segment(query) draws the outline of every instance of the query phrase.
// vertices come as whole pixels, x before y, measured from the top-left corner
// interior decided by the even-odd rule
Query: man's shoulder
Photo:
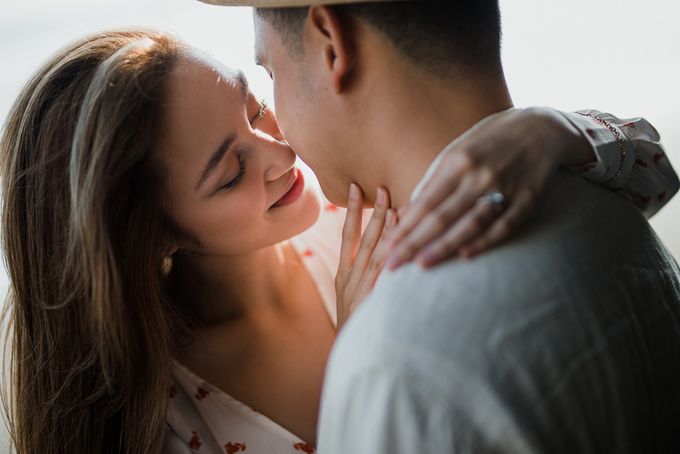
[[[356,312],[346,327],[348,334],[341,337],[339,345],[364,357],[384,358],[393,351],[408,361],[418,357],[417,362],[462,362],[486,374],[499,365],[490,361],[500,355],[520,357],[530,349],[539,349],[557,336],[563,336],[564,344],[574,351],[585,348],[592,339],[586,336],[571,343],[569,337],[582,334],[573,328],[593,319],[602,327],[646,309],[649,299],[677,303],[680,293],[677,283],[677,266],[639,212],[623,198],[602,190],[569,174],[560,174],[531,223],[515,238],[505,245],[470,261],[454,260],[426,272],[414,264],[382,277],[373,292]],[[617,304],[623,299],[634,303],[625,308]]]
[[[453,261],[426,272],[412,265],[380,279],[372,295],[358,308],[340,334],[329,363],[325,399],[348,399],[358,382],[370,383],[360,398],[386,391],[384,383],[371,382],[384,375],[390,383],[403,377],[404,386],[416,394],[426,389],[447,408],[479,416],[485,424],[503,410],[506,422],[520,420],[534,441],[545,441],[544,452],[560,452],[556,447],[572,446],[571,452],[603,451],[620,441],[620,434],[641,433],[637,440],[654,444],[676,429],[668,424],[656,425],[651,421],[672,421],[680,417],[680,394],[677,385],[680,363],[667,358],[680,358],[680,289],[677,266],[644,219],[628,202],[568,175],[560,176],[534,219],[520,235],[506,245],[469,262]],[[578,445],[577,440],[589,442],[594,432],[605,445]],[[500,424],[499,432],[511,426]]]
[[[452,260],[430,270],[424,270],[416,265],[410,265],[381,277],[370,301],[413,299],[420,301],[463,300],[478,300],[486,304],[502,300],[504,305],[515,299],[535,299],[542,294],[549,293],[557,287],[563,289],[565,282],[579,282],[586,287],[589,280],[598,280],[601,273],[620,266],[637,266],[645,268],[673,266],[673,260],[639,211],[628,201],[623,198],[589,183],[570,173],[562,172],[556,179],[553,185],[544,196],[534,217],[508,242],[472,260]]]

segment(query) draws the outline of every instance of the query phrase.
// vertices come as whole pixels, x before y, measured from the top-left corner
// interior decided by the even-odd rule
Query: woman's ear
[[[308,26],[305,30],[306,39],[305,50],[313,52],[312,57],[317,56],[321,58],[323,68],[330,78],[331,85],[336,94],[340,94],[346,89],[347,81],[355,65],[356,53],[351,40],[351,21],[342,17],[334,10],[326,6],[310,6],[308,16]]]

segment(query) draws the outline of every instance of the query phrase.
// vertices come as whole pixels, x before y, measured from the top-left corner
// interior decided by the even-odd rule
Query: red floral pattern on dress
[[[226,454],[234,454],[239,452],[246,451],[247,448],[245,443],[242,443],[228,442],[224,447]]]
[[[334,212],[338,210],[338,208],[336,205],[332,204],[328,204],[325,208],[325,210],[330,212]]]
[[[197,400],[202,400],[209,395],[209,392],[205,389],[202,387],[198,387],[196,392],[195,397]]]
[[[657,200],[661,202],[662,201],[666,198],[667,194],[667,192],[662,192],[662,193],[658,195]]]
[[[308,249],[306,249],[305,251],[304,249],[303,256],[306,257],[312,257],[314,254],[312,250]]]
[[[170,388],[169,395],[170,398],[174,398],[176,396],[177,392],[177,390],[175,386],[173,384]]]
[[[648,164],[640,159],[636,159],[635,162],[638,165],[642,167],[648,167]]]
[[[188,444],[188,445],[191,449],[198,450],[202,445],[202,443],[198,435],[195,431],[192,431],[192,437]]]
[[[310,445],[307,443],[295,443],[293,446],[295,450],[307,453],[307,454],[311,454],[315,453],[315,448]]]
[[[662,159],[664,155],[661,153],[656,153],[653,158],[655,163],[659,163],[657,162]]]
[[[636,122],[631,122],[621,125],[626,128],[633,129],[635,129],[637,127],[635,123]]]

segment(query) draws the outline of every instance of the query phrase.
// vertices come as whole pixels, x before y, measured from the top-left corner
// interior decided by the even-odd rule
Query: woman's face
[[[199,243],[183,242],[176,246],[188,252],[209,255],[227,255],[244,253],[284,241],[310,227],[318,217],[319,201],[315,190],[306,185],[299,169],[295,167],[296,155],[281,136],[273,112],[267,110],[260,116],[260,104],[249,91],[242,76],[202,57],[191,55],[182,59],[169,78],[163,120],[155,154],[165,170],[165,203],[168,214],[178,227]]]

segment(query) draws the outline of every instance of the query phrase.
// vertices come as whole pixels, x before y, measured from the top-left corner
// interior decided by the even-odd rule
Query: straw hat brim
[[[204,3],[215,5],[230,6],[246,6],[267,8],[286,7],[295,7],[315,5],[342,4],[366,2],[368,0],[249,0],[198,0]],[[393,1],[395,0],[370,0],[372,2]]]

